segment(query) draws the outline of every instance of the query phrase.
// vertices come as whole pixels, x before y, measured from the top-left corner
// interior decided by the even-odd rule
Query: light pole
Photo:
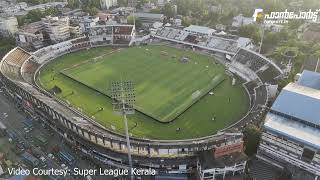
[[[262,34],[260,44],[259,51],[259,55],[261,52],[262,46],[265,32],[265,28],[264,24],[261,25],[262,29]]]
[[[135,98],[134,86],[132,82],[130,81],[121,81],[119,82],[112,82],[111,85],[111,94],[113,109],[113,111],[123,116],[124,123],[125,127],[126,139],[127,143],[128,155],[129,167],[130,165],[129,174],[129,178],[132,179],[132,172],[131,174],[132,169],[132,165],[131,150],[129,134],[128,129],[127,115],[130,114],[134,114],[135,110],[134,108]]]

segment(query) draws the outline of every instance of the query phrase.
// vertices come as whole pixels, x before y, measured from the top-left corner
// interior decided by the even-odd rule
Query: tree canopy
[[[19,26],[22,26],[26,23],[30,23],[38,21],[40,21],[43,17],[51,15],[51,16],[55,16],[59,14],[61,12],[56,8],[49,8],[44,11],[42,11],[38,9],[32,10],[28,12],[25,16],[18,16],[17,18]]]
[[[83,11],[88,13],[92,16],[97,14],[99,10],[100,8],[101,10],[100,1],[101,0],[83,0],[81,1],[82,3],[81,7]]]
[[[135,25],[138,30],[140,27],[142,27],[142,23],[140,19],[137,17],[135,17]],[[132,24],[133,26],[134,22],[134,17],[132,16],[128,16],[127,18],[127,22],[128,24]]]
[[[166,3],[163,8],[163,14],[167,17],[169,18],[174,17],[175,13],[174,15],[174,10],[172,4],[170,3]]]
[[[239,29],[238,35],[242,37],[245,37],[253,39],[253,41],[257,44],[261,39],[261,34],[258,26],[254,25],[243,25],[245,26],[241,26]]]
[[[254,155],[257,151],[257,150],[259,143],[261,135],[261,131],[256,126],[252,125],[248,125],[244,130],[243,132],[244,136],[245,153],[249,156],[250,156]]]
[[[74,9],[81,7],[80,6],[79,0],[67,0],[68,3],[67,7]]]

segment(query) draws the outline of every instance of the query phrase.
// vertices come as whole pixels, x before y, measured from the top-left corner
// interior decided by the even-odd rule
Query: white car
[[[50,153],[49,155],[48,153],[48,157],[53,160],[55,160],[55,159],[54,155]]]
[[[64,165],[66,164],[61,164],[61,168],[65,170],[68,170],[69,169],[68,166]]]
[[[41,156],[39,159],[43,162],[45,163],[46,161],[45,157]]]

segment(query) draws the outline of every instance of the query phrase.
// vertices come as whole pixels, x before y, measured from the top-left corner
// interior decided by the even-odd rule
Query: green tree
[[[135,17],[135,25],[137,29],[141,28],[142,26],[142,24],[141,20],[137,17]],[[132,24],[133,26],[134,22],[134,17],[132,16],[128,16],[127,18],[127,22],[128,24]]]
[[[191,19],[188,17],[183,17],[182,20],[182,22],[181,22],[183,26],[186,26],[184,27],[189,26],[191,25]]]
[[[170,18],[174,16],[174,12],[173,7],[171,3],[166,3],[163,8],[163,12],[166,17]]]
[[[32,5],[42,4],[45,3],[50,2],[50,0],[19,0],[16,2],[25,2]],[[56,1],[60,1],[62,0],[58,0]]]
[[[0,35],[0,59],[8,52],[13,48],[14,48],[15,44],[15,39],[12,37],[1,37]]]
[[[81,0],[82,4],[82,9],[86,9],[87,11],[85,12],[90,11],[88,10],[94,7],[98,9],[102,8],[101,7],[100,4],[100,0]]]
[[[274,45],[278,44],[279,40],[280,40],[279,33],[269,32],[265,32],[264,41],[262,41],[266,44],[274,44]]]
[[[18,25],[21,26],[22,26],[26,23],[30,23],[38,21],[42,20],[40,19],[46,16],[55,16],[59,15],[60,11],[56,8],[49,8],[44,11],[42,11],[38,9],[32,10],[28,12],[25,16],[17,16]]]
[[[238,35],[242,37],[245,37],[253,39],[253,40],[257,45],[258,41],[259,43],[261,39],[260,37],[261,37],[259,29],[256,25],[244,25],[239,28]]]
[[[79,8],[79,4],[80,6],[79,1],[80,0],[67,0],[68,4],[67,7],[74,9]]]
[[[245,153],[249,156],[251,156],[255,154],[257,150],[259,143],[261,135],[261,131],[256,126],[252,125],[248,125],[244,130],[243,132],[244,136]]]
[[[61,12],[56,8],[50,8],[46,9],[43,13],[42,16],[46,16],[51,15],[52,16],[56,16]]]
[[[151,8],[150,13],[160,14],[161,13],[161,9],[157,8],[153,9],[152,10]]]
[[[87,9],[86,12],[88,12],[90,16],[93,16],[97,14],[98,13],[98,9],[95,7],[91,7]]]
[[[288,23],[289,29],[293,30],[297,30],[304,22],[303,20],[290,20]]]
[[[119,6],[121,7],[129,5],[128,4],[128,0],[119,0],[117,1]]]
[[[42,11],[38,9],[33,10],[29,11],[27,15],[26,14],[27,18],[28,19],[32,22],[38,21],[41,20],[42,16],[43,18],[44,13],[42,13]]]

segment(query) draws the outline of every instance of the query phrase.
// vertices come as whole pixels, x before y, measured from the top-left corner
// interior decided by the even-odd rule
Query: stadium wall
[[[127,151],[125,137],[121,134],[106,129],[81,113],[76,110],[69,107],[66,103],[59,100],[35,84],[29,84],[25,82],[12,79],[6,72],[5,66],[3,65],[4,61],[2,59],[0,66],[1,69],[0,78],[4,83],[8,92],[11,94],[14,99],[22,99],[28,102],[32,105],[32,109],[31,113],[35,113],[34,115],[39,117],[54,128],[69,141],[75,144],[84,144],[84,148],[79,147],[83,152],[86,147],[91,152],[99,149],[102,154],[112,151],[124,155]],[[174,159],[176,163],[181,162],[177,159],[191,159],[195,157],[199,151],[212,149],[228,142],[232,142],[236,139],[242,139],[242,133],[234,133],[220,132],[214,135],[195,139],[177,140],[159,140],[141,139],[133,137],[131,138],[132,152],[136,158],[145,157],[153,159],[161,165],[160,159]],[[43,57],[37,56],[42,60],[37,62],[42,64],[35,74],[34,79],[41,67],[55,58],[71,52],[80,50],[89,47],[81,47],[71,50],[72,46],[68,42],[69,46],[62,51],[58,48],[60,44],[54,45],[57,47],[57,51],[51,51],[51,55]],[[32,55],[37,59],[35,54],[41,50],[39,50]],[[6,54],[9,55],[13,50]],[[190,163],[194,163],[194,161],[190,161]],[[78,116],[78,119],[73,118]]]

